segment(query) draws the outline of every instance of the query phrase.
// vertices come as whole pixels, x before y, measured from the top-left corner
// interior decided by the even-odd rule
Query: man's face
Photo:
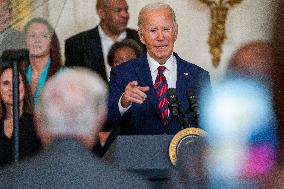
[[[102,24],[104,24],[105,25],[107,30],[112,33],[117,35],[124,31],[126,29],[128,22],[129,18],[128,7],[127,2],[124,0],[109,0],[109,2],[106,6],[102,7],[101,12],[102,10],[101,16],[100,14]]]
[[[142,27],[140,27],[139,32],[140,39],[143,44],[145,44],[147,51],[151,57],[161,64],[164,64],[171,55],[173,51],[175,41],[176,41],[178,29],[172,18],[171,13],[168,9],[163,9],[159,10],[148,11],[144,13],[143,18]]]

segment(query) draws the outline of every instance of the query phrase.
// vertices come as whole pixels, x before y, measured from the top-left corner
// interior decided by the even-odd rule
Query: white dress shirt
[[[101,43],[104,59],[104,64],[106,69],[106,73],[108,81],[110,80],[110,74],[111,68],[108,63],[107,60],[107,56],[111,47],[115,42],[120,41],[121,41],[126,38],[126,31],[123,32],[118,36],[117,41],[113,41],[113,39],[106,35],[104,31],[102,29],[100,25],[98,27],[99,34],[101,39]]]
[[[176,88],[177,74],[177,68],[176,59],[172,54],[168,59],[165,64],[161,65],[165,67],[167,67],[166,68],[163,73],[166,78],[168,84],[168,88]],[[153,85],[154,85],[156,79],[158,74],[158,67],[161,66],[156,60],[154,60],[147,52],[147,58],[149,65],[151,73]]]

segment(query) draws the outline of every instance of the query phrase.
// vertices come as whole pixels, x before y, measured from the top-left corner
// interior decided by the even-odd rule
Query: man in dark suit
[[[149,188],[148,183],[141,177],[124,172],[111,168],[95,157],[90,151],[96,140],[100,127],[103,123],[105,116],[107,88],[102,79],[95,73],[82,69],[67,70],[56,75],[47,82],[36,110],[36,118],[38,134],[41,138],[45,148],[40,154],[27,161],[23,161],[19,164],[0,171],[0,188],[89,188]]]
[[[129,18],[128,7],[126,0],[97,0],[97,4],[96,6],[97,12],[100,18],[100,22],[98,26],[90,30],[77,34],[66,40],[65,47],[66,66],[81,66],[85,67],[90,68],[100,74],[105,81],[109,81],[109,74],[111,69],[107,62],[107,55],[111,46],[114,42],[124,40],[122,39],[129,38],[135,40],[139,42],[139,38],[136,30],[126,28],[128,23]]]
[[[181,102],[180,106],[182,110],[188,109],[187,94],[190,91],[194,91],[199,92],[200,89],[206,85],[210,85],[209,73],[201,68],[197,66],[187,62],[179,57],[176,53],[173,53],[174,44],[177,38],[178,28],[175,18],[175,14],[173,10],[169,5],[161,3],[155,3],[146,6],[140,11],[138,21],[139,33],[140,39],[147,49],[147,55],[146,53],[138,58],[127,62],[112,69],[110,84],[110,93],[108,106],[109,110],[108,122],[111,123],[118,121],[121,123],[121,134],[174,134],[181,130],[182,126],[176,121],[168,110],[167,93],[167,88],[176,88],[177,96]],[[186,118],[190,121],[193,119],[189,113]]]

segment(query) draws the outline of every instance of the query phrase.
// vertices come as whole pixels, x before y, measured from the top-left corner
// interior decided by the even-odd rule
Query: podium
[[[117,137],[104,155],[103,160],[119,169],[124,170],[133,171],[143,175],[147,178],[151,180],[159,180],[168,179],[172,165],[169,158],[168,151],[169,145],[174,135],[123,135]]]

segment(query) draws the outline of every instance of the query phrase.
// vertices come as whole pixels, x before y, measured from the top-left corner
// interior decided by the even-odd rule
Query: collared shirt
[[[176,59],[172,54],[163,66],[167,68],[164,71],[164,75],[166,78],[168,84],[168,88],[176,88],[177,74],[177,68]],[[147,52],[147,58],[151,73],[153,84],[154,84],[158,74],[158,67],[161,66],[156,60],[154,60]]]
[[[104,63],[106,70],[107,78],[109,82],[110,78],[110,74],[111,68],[108,63],[107,60],[107,56],[111,47],[115,42],[120,41],[121,41],[126,38],[126,31],[123,32],[118,36],[117,41],[113,41],[113,39],[106,35],[104,31],[102,29],[100,25],[98,27],[99,34],[101,39],[101,43],[104,59]]]
[[[172,54],[163,66],[167,67],[166,68],[164,71],[164,75],[166,78],[168,84],[168,88],[176,88],[177,74],[177,66],[176,59],[173,54]],[[156,60],[154,60],[147,52],[147,58],[150,69],[152,80],[154,85],[156,78],[158,74],[158,67],[161,66]],[[122,115],[132,106],[130,105],[129,107],[125,108],[124,109],[121,105],[121,100],[122,96],[121,96],[118,103],[120,114]]]

